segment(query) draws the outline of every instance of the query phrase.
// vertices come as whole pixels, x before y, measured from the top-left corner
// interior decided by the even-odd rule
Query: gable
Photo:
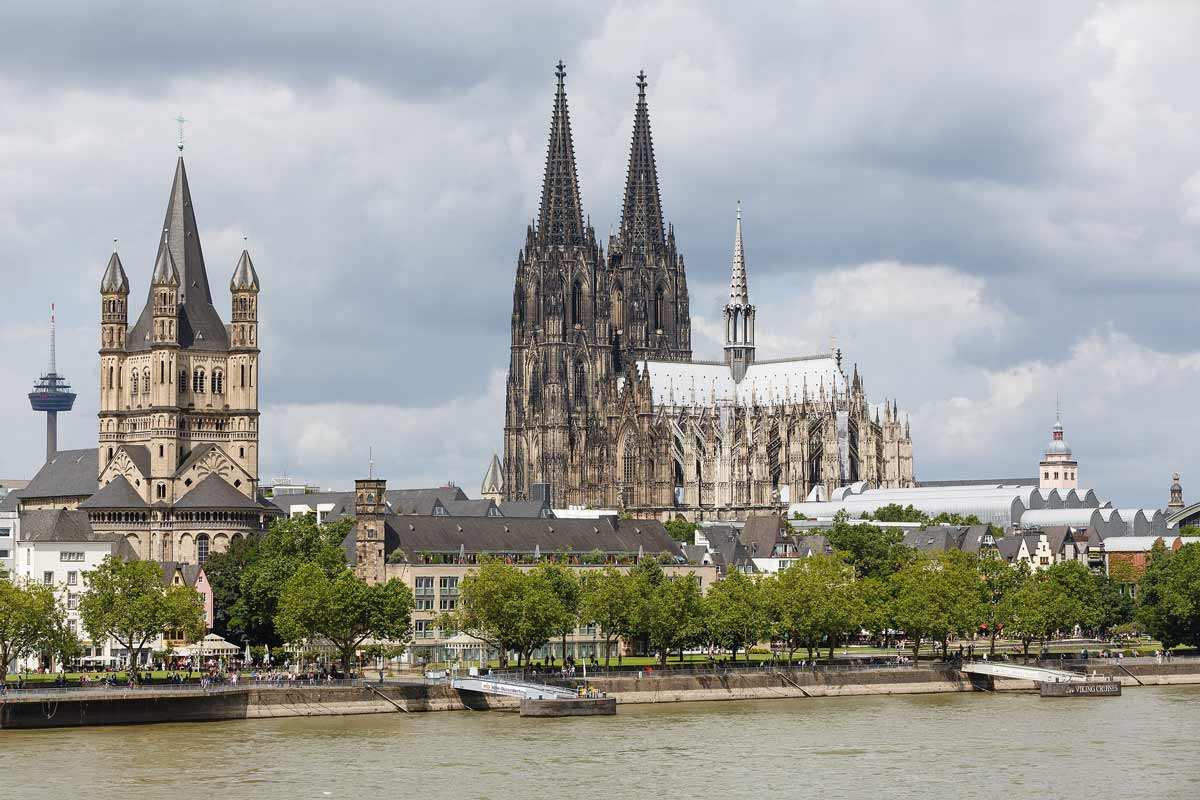
[[[176,473],[175,477],[177,497],[185,494],[210,475],[215,475],[227,484],[250,498],[253,487],[253,479],[236,461],[231,458],[217,445],[209,444],[201,447],[187,458]]]

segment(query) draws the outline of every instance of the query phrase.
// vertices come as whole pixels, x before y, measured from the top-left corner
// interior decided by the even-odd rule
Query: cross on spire
[[[185,145],[184,138],[184,126],[187,121],[181,112],[175,119],[178,126],[178,135],[177,148],[180,153],[182,153]]]

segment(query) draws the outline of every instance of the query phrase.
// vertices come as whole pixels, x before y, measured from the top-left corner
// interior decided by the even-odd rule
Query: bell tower
[[[386,480],[372,478],[355,480],[355,536],[356,558],[355,571],[357,576],[372,585],[386,581],[385,542]]]

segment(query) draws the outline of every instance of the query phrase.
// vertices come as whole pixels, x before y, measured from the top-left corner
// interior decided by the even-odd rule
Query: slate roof
[[[502,553],[519,554],[569,552],[584,554],[596,551],[613,554],[664,554],[675,557],[680,555],[680,548],[660,522],[649,520],[618,520],[611,518],[596,520],[548,520],[471,517],[466,518],[387,515],[386,547],[389,554],[399,547],[412,560],[421,552],[452,554],[462,551],[473,554]],[[353,531],[343,544],[353,551]],[[394,535],[395,545],[390,541]]]
[[[122,445],[120,449],[125,451],[138,469],[144,477],[149,478],[151,474],[151,455],[147,446],[141,445]]]
[[[13,512],[17,510],[20,497],[20,492],[16,490],[8,492],[0,501],[0,512]]]
[[[160,261],[164,250],[169,250],[169,255],[179,273],[181,302],[179,308],[178,342],[182,348],[220,351],[229,349],[228,333],[213,304],[183,158],[178,159],[163,227],[168,233],[155,260],[156,264]],[[150,288],[146,304],[127,337],[127,349],[132,352],[150,349],[153,287]]]
[[[499,509],[493,501],[471,499],[469,500],[457,500],[441,501],[441,504],[449,515],[455,517],[474,517],[495,516],[500,513]]]
[[[504,517],[519,518],[554,518],[553,511],[542,501],[506,501],[499,504],[500,510]]]
[[[181,571],[185,586],[195,587],[202,568],[197,564],[172,561],[161,562],[163,573],[163,586],[172,586],[176,570]]]
[[[54,509],[55,510],[35,510],[22,512],[20,538],[21,542],[115,542],[124,538],[120,533],[94,532],[86,511]]]
[[[148,507],[146,503],[124,476],[118,476],[78,506],[82,509],[144,509]]]
[[[206,443],[194,448],[188,455],[175,472],[175,475],[181,476],[209,452],[214,449],[220,449],[216,444],[210,443]]]
[[[748,517],[741,531],[740,538],[752,556],[763,558],[770,557],[777,542],[783,537],[783,519],[777,515],[758,515]]]
[[[997,549],[1006,560],[1011,561],[1017,556],[1023,539],[1019,536],[1007,536],[996,540]]]
[[[53,459],[47,461],[21,493],[23,499],[67,497],[86,497],[96,493],[99,487],[98,479],[99,471],[99,454],[96,448],[74,450],[63,450],[58,452]]]
[[[216,474],[210,474],[174,503],[174,509],[248,509],[259,510],[259,505],[252,499],[241,493]]]
[[[952,526],[930,526],[925,528],[911,529],[903,531],[903,542],[905,546],[925,552],[940,552],[958,549],[960,528]]]
[[[1031,478],[1004,478],[982,479],[917,481],[916,485],[921,488],[934,487],[977,486],[1039,486],[1041,481],[1036,477]]]

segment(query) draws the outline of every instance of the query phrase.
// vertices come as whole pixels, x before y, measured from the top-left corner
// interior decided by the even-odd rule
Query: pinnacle
[[[736,305],[745,306],[749,305],[748,287],[744,251],[740,202],[739,201],[737,209],[734,250],[732,264],[730,290],[730,305]]]
[[[637,77],[638,92],[628,168],[621,229],[623,242],[628,253],[650,256],[666,248],[655,157],[645,92],[646,78],[643,70]]]

